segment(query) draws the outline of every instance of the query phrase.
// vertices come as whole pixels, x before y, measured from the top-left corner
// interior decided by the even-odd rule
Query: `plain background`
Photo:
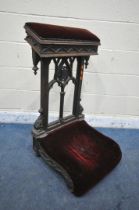
[[[134,117],[139,115],[139,28],[139,0],[89,0],[84,1],[80,0],[60,1],[54,0],[11,0],[0,0],[0,111],[23,112],[36,112],[39,107],[39,93],[40,79],[39,71],[37,76],[33,75],[32,67],[31,48],[24,40],[26,35],[23,27],[25,23],[30,21],[85,28],[96,34],[101,40],[101,45],[99,48],[99,55],[91,58],[88,67],[85,71],[82,92],[82,104],[84,107],[84,112],[89,115],[103,116]],[[52,114],[58,112],[59,90],[56,86],[50,95],[50,110]],[[69,85],[65,101],[65,112],[69,114],[72,104],[72,97],[73,85]],[[53,74],[53,64],[51,67],[50,77],[52,78]]]

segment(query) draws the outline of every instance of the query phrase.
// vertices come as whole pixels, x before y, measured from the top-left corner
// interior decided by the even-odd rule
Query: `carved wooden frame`
[[[59,129],[70,123],[82,120],[84,117],[83,113],[83,108],[81,104],[81,91],[84,68],[87,68],[90,55],[97,55],[98,46],[100,45],[100,42],[91,41],[71,40],[54,40],[48,39],[42,40],[25,24],[25,28],[27,35],[25,39],[31,46],[32,50],[33,68],[34,73],[36,76],[38,69],[38,63],[40,62],[41,87],[40,92],[41,92],[40,105],[40,115],[34,124],[32,131],[33,139],[33,148],[37,155],[41,155],[44,160],[50,165],[52,166],[64,176],[67,183],[72,192],[74,187],[74,186],[70,177],[65,170],[43,151],[43,149],[40,145],[41,138],[45,137],[50,133],[57,129]],[[48,116],[49,94],[49,90],[53,87],[54,83],[58,83],[58,84],[61,89],[60,96],[60,100],[59,119],[51,123],[48,123]],[[72,114],[66,117],[63,117],[63,109],[64,103],[65,87],[71,79],[75,87],[74,92],[74,96]],[[52,61],[54,62],[55,68],[54,78],[49,82],[49,66]],[[72,72],[73,68],[73,64],[76,59],[77,63],[76,77],[73,76]]]

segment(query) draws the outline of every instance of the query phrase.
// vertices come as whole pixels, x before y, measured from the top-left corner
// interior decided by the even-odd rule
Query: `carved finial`
[[[89,56],[85,57],[84,60],[85,68],[87,68],[87,67],[89,63],[88,64]]]
[[[36,66],[33,66],[32,70],[34,71],[34,75],[38,74],[37,73],[37,70],[40,69]]]
[[[33,70],[35,75],[37,74],[37,70],[40,68],[37,67],[39,60],[40,62],[40,58],[38,54],[32,49],[32,53],[33,65],[34,65],[32,69]]]

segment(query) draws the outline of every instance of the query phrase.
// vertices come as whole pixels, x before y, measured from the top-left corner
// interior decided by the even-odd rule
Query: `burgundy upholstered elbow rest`
[[[33,70],[36,75],[38,68],[37,66],[40,61],[41,65],[41,94],[40,115],[34,124],[32,132],[33,136],[33,148],[38,156],[42,156],[44,160],[63,175],[68,185],[73,193],[78,196],[82,195],[92,187],[114,168],[117,165],[121,158],[121,151],[117,143],[110,138],[105,136],[93,128],[84,121],[83,108],[81,104],[81,91],[84,69],[88,64],[89,57],[92,55],[97,55],[98,46],[100,45],[100,41],[98,37],[89,31],[84,29],[36,23],[25,23],[25,29],[27,34],[26,41],[31,45],[33,62],[34,65]],[[55,83],[57,83],[60,89],[60,98],[59,119],[51,123],[48,122],[49,102],[49,92]],[[74,85],[73,104],[72,114],[66,117],[63,115],[65,88],[69,81],[72,81]],[[49,66],[52,61],[55,67],[53,80],[49,81]],[[76,76],[73,75],[73,66],[75,59],[77,62]]]
[[[51,40],[56,41],[60,40],[63,41],[68,40],[72,41],[73,40],[77,41],[77,40],[82,42],[83,41],[87,41],[100,42],[99,38],[95,35],[93,34],[89,31],[85,29],[70,27],[60,26],[47,24],[33,23],[26,23],[26,25],[25,27],[29,29],[35,34],[37,35],[40,40]]]
[[[57,57],[78,56],[86,56],[93,55],[97,54],[98,45],[100,45],[100,41],[99,38],[87,30],[85,29],[76,28],[70,27],[59,26],[47,24],[33,23],[27,23],[26,22],[25,27],[27,34],[26,40],[37,53],[40,57]]]

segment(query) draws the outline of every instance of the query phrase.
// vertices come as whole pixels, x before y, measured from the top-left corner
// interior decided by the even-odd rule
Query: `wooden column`
[[[40,108],[40,112],[42,116],[42,123],[45,130],[47,130],[48,124],[48,116],[49,100],[49,66],[51,59],[49,58],[41,58],[41,95]]]
[[[80,103],[81,97],[81,92],[82,82],[83,76],[84,62],[84,58],[82,57],[78,57],[77,60],[77,67],[76,78],[75,89],[74,94],[73,109],[73,114],[75,117],[79,117],[80,114],[81,116],[81,112],[82,112]]]

